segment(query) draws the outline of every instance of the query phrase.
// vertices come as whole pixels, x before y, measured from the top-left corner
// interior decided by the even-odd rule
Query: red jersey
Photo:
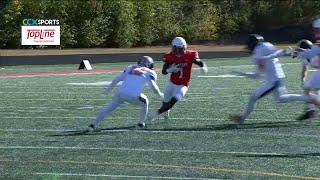
[[[177,72],[175,72],[171,73],[170,80],[173,83],[177,85],[182,85],[189,86],[191,76],[192,66],[194,59],[198,59],[199,57],[198,52],[196,51],[190,50],[186,50],[184,55],[180,57],[178,57],[171,52],[167,53],[163,56],[163,61],[169,64],[179,64],[180,70]]]

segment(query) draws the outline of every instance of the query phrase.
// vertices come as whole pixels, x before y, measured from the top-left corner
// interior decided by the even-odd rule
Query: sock
[[[178,101],[177,99],[173,97],[169,102],[163,102],[162,107],[158,110],[158,114],[161,114],[167,111],[173,107],[176,102],[178,102]]]

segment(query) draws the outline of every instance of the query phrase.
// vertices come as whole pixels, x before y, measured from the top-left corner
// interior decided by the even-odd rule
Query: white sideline
[[[210,69],[215,69],[228,68],[243,67],[255,67],[255,65],[253,64],[241,65],[241,64],[239,65],[234,65],[218,66],[211,66],[207,68]],[[298,65],[302,64],[298,62],[297,63],[293,62],[291,63],[292,62],[285,63],[281,63],[280,61],[281,65]],[[195,67],[197,68],[192,68],[198,70],[202,69],[197,67]]]
[[[234,151],[220,151],[200,150],[180,150],[160,149],[147,149],[139,148],[141,149],[135,148],[119,148],[99,147],[89,147],[69,146],[0,146],[0,149],[61,149],[82,150],[106,150],[123,151],[127,151],[148,152],[154,152],[175,153],[198,153],[219,154],[229,154],[250,155],[279,155],[277,156],[289,154],[287,153],[276,153],[272,152],[268,153],[262,152],[246,152],[238,151],[240,152]]]
[[[259,132],[242,131],[244,130],[240,131],[206,131],[206,133],[215,134],[224,134],[228,135],[229,134],[249,134],[253,135],[270,136],[276,136],[293,137],[291,136],[300,137],[306,137],[319,138],[320,136],[320,135],[297,134],[290,134],[280,133],[274,134]],[[203,133],[203,131],[199,130],[185,130],[187,131],[179,130],[165,130],[167,129],[160,130],[162,129],[156,130],[151,130],[145,129],[147,130],[141,129],[112,129],[108,130],[102,130],[102,132],[124,132],[145,133],[160,133],[169,134],[167,133],[176,134],[181,134],[183,133],[190,134],[190,132],[194,133],[196,132]],[[71,133],[81,131],[78,129],[31,129],[21,128],[19,129],[0,129],[0,132],[57,132],[61,133],[65,132],[66,133]]]
[[[203,178],[181,177],[176,177],[158,176],[142,176],[124,175],[118,175],[100,174],[87,174],[69,173],[33,173],[36,175],[46,175],[63,176],[80,176],[97,177],[102,177],[119,178],[135,178],[152,179],[169,179],[186,180],[214,180],[216,179]]]
[[[198,76],[196,77],[205,78],[244,78],[245,76],[234,75],[230,74],[225,74],[223,75],[215,75],[203,76],[205,75]]]

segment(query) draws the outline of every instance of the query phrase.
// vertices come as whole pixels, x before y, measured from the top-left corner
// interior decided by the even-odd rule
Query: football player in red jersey
[[[193,63],[197,65],[201,68],[202,72],[207,73],[207,67],[205,63],[199,59],[198,51],[192,50],[187,50],[187,44],[184,38],[180,37],[175,37],[172,42],[172,48],[171,52],[166,53],[163,57],[164,64],[162,70],[162,74],[166,75],[167,74],[171,73],[169,82],[168,82],[164,91],[164,97],[162,105],[157,111],[156,113],[152,115],[151,119],[160,114],[167,112],[167,118],[168,116],[168,112],[174,105],[176,103],[180,100],[185,96],[189,86],[190,82],[192,67]]]

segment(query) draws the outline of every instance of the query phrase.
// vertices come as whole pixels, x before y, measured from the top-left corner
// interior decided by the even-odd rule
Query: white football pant
[[[311,89],[309,90],[315,91],[312,93],[317,93],[315,94],[319,95],[320,83],[320,70],[317,70],[317,71],[311,74],[310,75],[306,81],[304,82],[303,87],[304,88]],[[307,109],[310,110],[315,109],[316,111],[317,107],[315,105],[311,104],[307,104]]]
[[[265,82],[262,86],[253,92],[250,96],[246,111],[244,112],[243,116],[243,120],[250,115],[250,113],[254,110],[254,106],[257,100],[272,92],[274,93],[276,99],[279,103],[283,103],[297,101],[311,102],[311,97],[309,96],[297,94],[288,94],[286,87],[282,84],[282,80],[278,80],[278,81],[269,82]]]
[[[320,70],[317,70],[317,71],[313,73],[309,76],[307,80],[304,84],[303,87],[306,88],[316,90],[320,89]]]
[[[188,89],[188,87],[184,85],[177,85],[173,83],[170,81],[169,81],[166,86],[164,92],[164,100],[162,101],[167,102],[168,102],[174,97],[179,101],[185,96]]]
[[[145,120],[148,112],[148,109],[149,101],[146,95],[142,94],[139,95],[141,96],[136,97],[128,95],[124,93],[116,93],[115,95],[109,103],[108,105],[100,109],[100,111],[98,115],[95,120],[95,123],[93,124],[97,125],[101,123],[105,117],[118,107],[123,103],[125,102],[129,102],[129,103],[141,106],[139,123],[144,123]]]

